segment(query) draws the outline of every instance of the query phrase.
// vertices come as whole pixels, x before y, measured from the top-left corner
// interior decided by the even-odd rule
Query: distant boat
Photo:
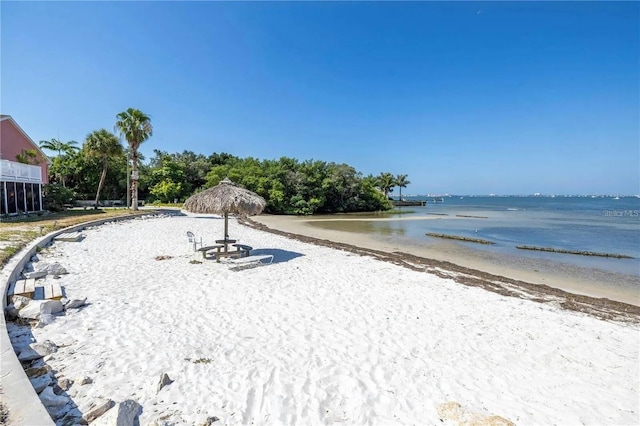
[[[616,200],[619,200],[620,199],[619,195],[615,195],[617,196],[612,199]]]

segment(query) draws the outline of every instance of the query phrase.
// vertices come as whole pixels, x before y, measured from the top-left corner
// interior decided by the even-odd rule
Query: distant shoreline
[[[310,222],[321,222],[333,220],[323,218],[271,215],[261,215],[250,218],[252,221],[283,233],[288,233],[320,240],[329,241],[390,253],[403,253],[423,259],[446,263],[473,273],[488,274],[534,285],[546,286],[580,295],[597,298],[604,298],[640,307],[640,298],[637,287],[640,282],[636,277],[595,269],[564,265],[559,266],[553,261],[515,258],[504,261],[508,256],[485,253],[457,245],[453,242],[445,241],[435,248],[400,244],[389,239],[375,238],[368,234],[316,227]],[[357,218],[341,219],[337,216],[334,220],[392,220],[384,218],[365,219]],[[435,220],[440,218],[432,217],[420,219]],[[454,220],[454,216],[445,218]],[[503,261],[496,264],[498,258]]]

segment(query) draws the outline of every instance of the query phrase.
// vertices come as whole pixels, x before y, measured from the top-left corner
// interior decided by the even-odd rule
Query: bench
[[[23,296],[35,300],[43,300],[47,299],[60,300],[64,294],[61,285],[57,283],[47,283],[37,287],[35,279],[27,279],[25,280],[19,280],[9,286],[7,293],[8,303],[13,303],[13,296]]]
[[[47,299],[60,300],[63,296],[63,291],[61,286],[57,283],[48,283],[41,286],[36,287],[36,292],[33,300],[43,300]]]
[[[220,262],[220,259],[224,257],[237,257],[242,258],[249,257],[250,251],[254,249],[250,246],[241,244],[232,244],[237,249],[229,251],[223,249],[228,248],[223,244],[216,244],[218,245],[206,246],[196,250],[201,251],[203,255],[203,258],[207,259],[207,253],[215,250],[214,254],[217,262]]]
[[[241,244],[233,244],[233,246],[237,248],[237,250],[242,252],[241,255],[241,257],[247,257],[250,255],[250,251],[254,249],[250,246]]]
[[[216,245],[202,247],[196,250],[202,252],[203,258],[206,258],[207,252],[210,251],[216,250],[216,258],[221,253],[220,250],[226,246],[220,244]]]
[[[236,243],[236,240],[232,239],[222,239],[220,240],[216,240],[214,241],[218,244],[224,244],[226,245]]]
[[[27,297],[33,299],[35,291],[35,279],[28,279],[24,280],[19,280],[13,283],[11,283],[7,292],[8,303],[12,303],[14,295]]]
[[[248,256],[235,259],[229,259],[228,264],[232,266],[239,266],[255,264],[272,264],[274,255],[254,255],[252,256]],[[261,262],[264,260],[269,262]]]
[[[83,237],[83,235],[79,232],[75,232],[71,233],[62,233],[55,237],[55,240],[58,241],[77,242],[80,241]]]

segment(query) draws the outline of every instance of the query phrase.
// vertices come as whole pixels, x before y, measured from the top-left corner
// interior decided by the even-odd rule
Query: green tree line
[[[63,142],[56,139],[40,142],[40,147],[55,153],[49,170],[50,184],[44,191],[60,205],[74,200],[93,200],[96,206],[103,200],[120,200],[124,203],[127,191],[127,170],[137,179],[131,179],[132,207],[137,208],[136,197],[151,203],[182,202],[194,193],[217,184],[226,177],[265,198],[267,202],[266,212],[276,214],[304,214],[376,211],[392,208],[389,197],[395,186],[401,189],[410,183],[405,175],[394,176],[389,173],[365,176],[347,164],[310,160],[302,161],[286,157],[275,159],[240,158],[224,152],[205,155],[186,150],[178,154],[156,150],[148,162],[138,151],[140,145],[151,136],[153,130],[149,116],[132,108],[116,115],[114,131],[126,140],[127,146],[123,145],[119,136],[105,129],[90,132],[80,147],[76,141]]]

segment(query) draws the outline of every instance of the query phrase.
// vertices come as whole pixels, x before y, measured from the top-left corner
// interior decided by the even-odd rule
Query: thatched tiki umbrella
[[[224,240],[228,240],[228,214],[251,215],[255,215],[261,213],[266,205],[265,199],[255,193],[240,187],[225,177],[218,185],[193,195],[186,200],[183,207],[187,211],[194,213],[219,214],[223,214],[225,219],[224,230]]]

